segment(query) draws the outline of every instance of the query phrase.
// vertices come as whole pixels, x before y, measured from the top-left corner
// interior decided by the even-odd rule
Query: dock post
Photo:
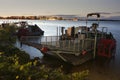
[[[47,44],[47,35],[46,37],[46,46]]]
[[[60,35],[60,31],[61,27],[59,27],[59,37]]]
[[[82,39],[82,51],[84,48],[84,39]]]
[[[68,47],[70,50],[70,44],[71,40],[67,40],[69,41],[69,45],[68,43],[69,47]]]
[[[58,39],[57,38],[59,37],[55,36],[56,38],[56,42],[55,40],[56,44],[55,46],[57,47],[57,43]]]
[[[63,40],[63,49],[65,49],[65,40]]]
[[[51,37],[51,47],[52,45],[52,35]]]
[[[96,31],[95,36],[94,47],[94,51],[93,56],[94,60],[96,55],[96,51],[97,39],[97,33]]]
[[[57,34],[56,41],[56,45],[57,47],[58,35],[58,26],[57,29]]]
[[[80,43],[79,36],[78,38],[78,53],[79,51],[79,47]]]
[[[73,50],[75,53],[75,46],[76,48],[75,44],[75,40],[73,40],[74,45],[72,46],[74,46],[74,50]]]

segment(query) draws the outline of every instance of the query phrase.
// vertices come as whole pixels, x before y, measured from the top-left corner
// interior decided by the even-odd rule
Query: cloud
[[[120,20],[120,16],[111,16],[106,19],[115,20]]]
[[[96,13],[108,15],[113,13],[105,12],[94,12]]]
[[[114,12],[114,14],[120,14],[120,12]]]
[[[111,15],[116,14],[120,14],[120,12],[110,12],[112,13],[108,12],[94,12],[97,13],[105,15]]]

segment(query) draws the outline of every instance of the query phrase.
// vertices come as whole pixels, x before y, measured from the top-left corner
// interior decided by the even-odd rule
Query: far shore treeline
[[[4,17],[0,16],[0,19],[21,19],[34,20],[65,20],[78,21],[85,21],[86,19],[86,17],[82,17],[76,16],[73,17],[73,16],[66,17],[62,16],[57,16],[51,15],[49,16],[10,16]],[[110,19],[102,19],[101,17],[100,21],[120,21],[120,20]],[[97,19],[88,19],[91,21],[95,20]]]

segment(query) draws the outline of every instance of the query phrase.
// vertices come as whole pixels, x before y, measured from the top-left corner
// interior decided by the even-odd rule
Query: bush
[[[71,74],[65,74],[62,70],[62,66],[56,69],[51,68],[41,64],[41,65],[38,66],[39,63],[38,60],[31,61],[29,57],[29,55],[22,51],[21,51],[18,49],[14,47],[6,46],[6,49],[2,50],[2,52],[0,52],[0,80],[84,80],[85,78],[88,74],[88,70],[86,71],[73,73]],[[9,51],[5,50],[8,49],[9,49]],[[1,46],[0,48],[1,50]],[[10,54],[9,52],[10,50]]]
[[[15,43],[16,39],[16,37],[14,36],[16,29],[15,25],[7,25],[5,26],[3,27],[5,28],[0,29],[0,45],[3,44],[10,44]]]

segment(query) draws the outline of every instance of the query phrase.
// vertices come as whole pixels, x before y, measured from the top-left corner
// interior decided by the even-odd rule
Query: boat
[[[20,21],[22,22],[16,22],[15,24],[17,25],[18,29],[17,33],[16,33],[19,39],[21,36],[39,36],[44,35],[44,32],[37,24],[31,25],[24,21]]]
[[[40,43],[43,45],[45,45],[41,48],[41,52],[45,55],[43,56],[52,56],[57,57],[57,58],[62,60],[73,65],[79,65],[84,63],[88,61],[96,58],[97,57],[113,58],[111,57],[115,56],[116,46],[116,41],[112,33],[110,32],[108,32],[108,28],[106,27],[100,27],[99,24],[100,14],[98,13],[91,13],[87,15],[86,24],[86,26],[72,27],[70,27],[66,30],[64,30],[64,27],[61,27],[61,31],[58,32],[63,32],[57,38],[57,40],[52,42],[52,38],[51,37],[51,41],[47,42],[47,39],[45,43]],[[91,16],[97,16],[97,22],[92,24],[90,27],[87,26],[88,22],[88,18]],[[58,28],[57,30],[59,30]]]

